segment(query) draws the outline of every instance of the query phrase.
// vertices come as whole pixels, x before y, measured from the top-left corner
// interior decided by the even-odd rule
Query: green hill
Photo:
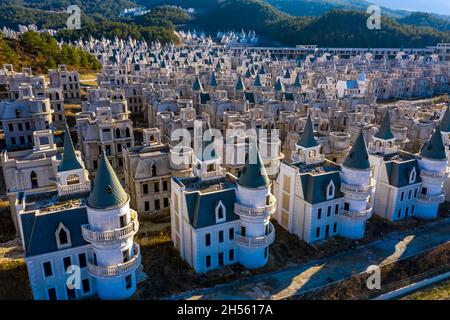
[[[397,20],[400,23],[404,24],[417,26],[422,27],[428,27],[433,28],[437,30],[444,31],[450,31],[450,20],[443,18],[439,18],[432,14],[419,12],[415,12],[407,16]]]

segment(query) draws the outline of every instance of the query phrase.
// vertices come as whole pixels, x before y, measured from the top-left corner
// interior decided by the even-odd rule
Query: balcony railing
[[[445,172],[432,171],[430,170],[422,169],[420,174],[421,178],[429,178],[440,179],[444,179],[448,176],[449,172],[449,171],[447,168]]]
[[[137,232],[139,228],[139,224],[135,210],[131,210],[131,222],[125,227],[109,231],[105,231],[101,232],[93,231],[90,229],[90,225],[82,225],[82,234],[85,241],[90,242],[98,242],[113,241],[117,241],[128,238],[132,236]]]
[[[325,158],[326,157],[322,154],[315,156],[311,157],[304,155],[295,154],[294,157],[294,161],[298,161],[307,164],[311,164],[323,162]]]
[[[64,195],[76,193],[82,193],[90,191],[90,182],[88,181],[83,184],[78,184],[62,186],[58,185],[58,191],[60,195]]]
[[[371,193],[375,185],[375,180],[371,178],[370,185],[366,186],[362,186],[352,185],[341,182],[341,191],[344,192],[349,191],[347,192],[364,193]]]
[[[272,194],[269,199],[269,204],[263,207],[249,207],[242,204],[237,203],[236,202],[234,207],[236,215],[258,216],[264,216],[271,215],[275,212],[276,206],[276,200],[275,198]]]
[[[385,147],[378,145],[373,144],[369,144],[369,151],[373,153],[380,153],[391,154],[396,153],[399,151],[399,147],[395,145],[389,146],[385,146]]]
[[[445,200],[445,194],[443,193],[436,195],[430,195],[418,194],[417,199],[424,201],[436,203],[443,203]]]
[[[225,176],[226,172],[226,169],[224,168],[220,168],[222,169],[208,172],[202,172],[201,174],[201,178],[206,179],[213,178],[218,176],[220,176],[218,177]]]
[[[115,265],[111,266],[96,266],[90,261],[87,263],[88,271],[92,276],[97,277],[109,277],[121,275],[133,271],[140,266],[141,262],[140,248],[138,244],[134,243],[134,256],[129,261]]]
[[[370,217],[372,213],[372,208],[373,207],[369,206],[364,210],[360,211],[355,211],[343,210],[342,209],[341,214],[352,218],[366,218],[366,219],[370,218]]]
[[[235,242],[239,245],[241,245],[254,248],[261,248],[266,247],[272,244],[275,240],[275,231],[274,227],[271,223],[270,226],[270,230],[269,234],[261,237],[245,237],[241,235],[236,235],[235,238]]]

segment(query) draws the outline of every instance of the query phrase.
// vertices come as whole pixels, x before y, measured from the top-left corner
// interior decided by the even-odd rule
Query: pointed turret
[[[196,91],[203,91],[203,88],[198,77],[196,77],[193,85],[193,90]]]
[[[422,147],[420,153],[421,156],[428,159],[437,160],[445,160],[446,158],[445,148],[442,137],[441,131],[439,127],[437,125],[436,129],[433,134],[428,141]]]
[[[300,76],[299,72],[298,74],[297,72],[296,78],[294,84],[295,87],[300,88],[302,87]]]
[[[370,165],[369,158],[362,130],[361,130],[358,137],[343,164],[345,167],[354,169],[363,170],[370,169]]]
[[[318,146],[318,145],[314,137],[314,134],[312,122],[310,114],[308,114],[308,115],[305,127],[297,143],[297,145],[305,148],[310,148]]]
[[[390,115],[389,110],[388,112],[387,110],[386,115],[381,126],[379,130],[374,136],[375,137],[384,140],[390,140],[395,138],[391,130]]]
[[[275,86],[275,90],[278,91],[284,92],[284,87],[283,83],[282,83],[280,78],[277,78],[277,80]]]
[[[70,135],[69,130],[66,123],[64,135],[64,149],[62,158],[61,162],[58,167],[59,172],[63,171],[67,171],[81,169],[83,168],[78,159],[76,155],[75,149]]]
[[[94,185],[88,199],[88,206],[95,209],[104,209],[118,207],[127,202],[129,198],[122,186],[106,156],[107,155],[103,152],[98,170],[94,181]]]
[[[257,75],[254,82],[253,86],[256,87],[262,87],[261,78],[260,80],[260,76],[258,73]]]
[[[237,91],[244,91],[245,89],[244,83],[243,82],[241,76],[239,76],[236,84],[235,89]]]
[[[246,164],[238,180],[239,185],[244,187],[253,189],[264,188],[270,188],[270,180],[267,174],[263,161],[255,143],[252,143],[250,147],[248,161],[247,159]],[[256,155],[256,159],[252,159],[252,155]],[[250,163],[254,161],[256,163]]]
[[[210,84],[209,82],[210,87],[217,87],[218,85],[215,74],[213,71],[210,79]]]
[[[450,132],[450,107],[447,107],[444,113],[444,115],[440,122],[440,131],[443,132]]]

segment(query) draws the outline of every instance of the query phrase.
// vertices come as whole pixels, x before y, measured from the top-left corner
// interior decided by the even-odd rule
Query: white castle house
[[[59,164],[56,179],[56,190],[32,193],[28,191],[20,192],[15,203],[28,272],[34,300],[54,300],[79,299],[96,295],[101,299],[124,299],[129,297],[136,291],[136,270],[141,264],[139,246],[133,242],[133,237],[138,229],[137,215],[129,206],[129,197],[124,190],[106,157],[102,157],[92,189],[83,161],[77,156],[67,128],[64,140],[64,154]],[[79,274],[80,278],[74,281],[75,288],[67,285],[67,279],[75,273],[77,278],[76,267],[80,270]]]
[[[358,239],[364,236],[366,220],[371,217],[372,211],[369,200],[374,184],[371,173],[368,155],[362,132],[358,137],[342,166],[325,159],[321,149],[314,137],[313,127],[310,115],[308,115],[306,126],[296,145],[296,150],[292,157],[291,164],[285,161],[281,163],[279,175],[274,188],[277,199],[277,208],[276,219],[281,226],[304,241],[310,243],[338,235],[349,238]]]
[[[214,142],[203,140],[201,148],[202,154],[196,153],[194,161],[194,170],[195,177],[181,178],[172,177],[171,215],[172,239],[182,258],[188,262],[197,272],[202,273],[227,265],[238,263],[247,268],[258,268],[263,266],[267,263],[269,255],[268,250],[275,238],[275,231],[270,219],[275,210],[275,199],[270,191],[271,183],[267,175],[262,159],[254,143],[250,148],[248,160],[238,179],[221,167],[221,158],[215,151]]]

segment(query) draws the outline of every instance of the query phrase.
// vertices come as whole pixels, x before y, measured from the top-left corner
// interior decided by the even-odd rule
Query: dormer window
[[[226,209],[222,201],[219,201],[219,202],[216,207],[215,211],[216,219],[216,223],[220,223],[225,222],[226,218]]]
[[[415,182],[416,180],[416,168],[414,167],[411,172],[409,178],[409,183],[411,184]]]
[[[70,233],[69,229],[65,227],[62,223],[60,223],[55,233],[56,240],[58,249],[63,249],[67,248],[71,246],[71,240]]]
[[[334,198],[335,194],[335,186],[333,182],[334,181],[330,181],[330,183],[328,184],[326,192],[327,192],[327,200],[330,200]]]

